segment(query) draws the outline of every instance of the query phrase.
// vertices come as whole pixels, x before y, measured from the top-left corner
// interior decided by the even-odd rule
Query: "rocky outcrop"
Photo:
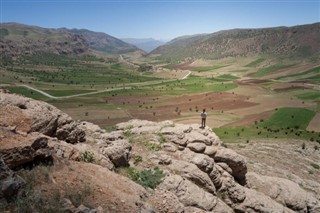
[[[249,188],[253,189],[262,193],[293,210],[296,212],[320,212],[320,204],[319,200],[315,199],[312,195],[304,190],[297,184],[289,180],[281,178],[265,176],[262,176],[255,173],[249,172],[247,176],[248,183],[247,184]]]
[[[65,169],[63,173],[72,174],[76,168],[82,170],[69,183],[80,181],[83,186],[83,181],[80,176],[97,184],[95,190],[101,195],[112,186],[116,192],[120,193],[119,197],[129,194],[134,198],[133,206],[126,208],[122,212],[132,212],[134,208],[138,212],[248,212],[305,212],[318,213],[320,208],[318,198],[303,189],[297,184],[285,179],[263,176],[248,171],[246,158],[232,150],[221,146],[221,141],[210,128],[201,128],[197,125],[190,125],[176,124],[171,121],[155,122],[138,120],[134,119],[117,125],[117,131],[107,132],[96,125],[88,122],[74,122],[70,117],[48,104],[14,95],[6,94],[1,96],[0,108],[6,111],[0,111],[0,130],[2,135],[0,142],[0,170],[1,188],[0,200],[14,196],[24,182],[9,169],[44,160],[50,159],[72,165],[72,170]],[[127,176],[133,176],[135,181],[147,181],[148,172],[142,174],[142,170],[149,171],[157,166],[165,175],[155,189],[146,189],[126,178],[114,173],[113,170],[121,172],[123,167],[129,167]],[[74,207],[68,200],[63,203],[68,212],[92,212],[98,209],[90,209],[85,206]],[[115,212],[126,205],[126,200],[121,201],[121,205],[113,205],[108,211]],[[23,118],[23,126],[17,121],[16,114]],[[54,178],[49,176],[54,184],[59,180],[55,174]],[[41,115],[37,117],[36,113],[43,113],[46,118]],[[64,181],[70,177],[61,175]],[[87,173],[80,173],[85,168]],[[110,192],[109,197],[116,196]]]
[[[0,109],[9,113],[4,114],[2,119],[7,122],[0,125],[14,126],[15,124],[10,123],[11,110],[15,110],[28,120],[31,120],[28,126],[23,128],[27,133],[32,132],[37,132],[42,133],[48,136],[57,137],[61,140],[64,140],[71,143],[83,142],[85,139],[85,135],[84,131],[79,128],[78,129],[79,123],[72,120],[72,118],[51,105],[41,101],[32,100],[32,99],[13,94],[2,94],[0,97]],[[19,129],[21,124],[17,123],[17,129]]]
[[[52,152],[48,146],[48,139],[45,137],[39,137],[34,140],[31,145],[16,147],[8,149],[0,149],[0,159],[1,157],[9,168],[13,169],[19,166],[21,166],[28,163],[38,163],[42,161],[47,161],[52,159]]]
[[[184,204],[186,206],[190,206],[199,207],[199,208],[204,210],[209,211],[213,209],[217,202],[217,198],[210,193],[207,192],[198,187],[190,181],[185,179],[180,176],[176,175],[166,177],[159,187],[160,189],[167,190],[171,192],[177,196],[180,202]]]

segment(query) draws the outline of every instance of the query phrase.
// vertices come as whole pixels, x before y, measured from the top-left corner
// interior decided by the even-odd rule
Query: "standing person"
[[[206,111],[204,108],[202,114],[201,112],[201,117],[202,121],[201,124],[201,128],[205,128],[206,124],[206,118],[207,116]]]

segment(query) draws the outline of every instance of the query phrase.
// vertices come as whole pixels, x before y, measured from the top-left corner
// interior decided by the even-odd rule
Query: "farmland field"
[[[298,76],[310,77],[317,75],[318,65],[308,69],[297,66],[293,62],[289,63],[276,62],[264,68],[258,67],[268,61],[267,57],[249,60],[203,61],[186,65],[168,64],[162,61],[151,61],[157,69],[141,71],[139,67],[147,62],[148,58],[139,59],[132,63],[119,61],[115,58],[111,59],[90,57],[76,58],[68,58],[59,56],[45,55],[40,57],[29,57],[18,63],[3,66],[0,71],[2,88],[32,98],[45,101],[54,105],[67,113],[75,119],[90,121],[108,129],[117,123],[134,118],[144,119],[156,121],[171,120],[182,123],[199,123],[199,112],[205,107],[209,116],[207,124],[214,129],[220,137],[226,140],[245,140],[249,138],[264,138],[268,137],[291,138],[299,138],[320,140],[319,134],[306,131],[309,122],[318,123],[311,118],[318,118],[314,116],[319,110],[319,90],[314,83],[313,77],[308,84],[293,81]],[[257,77],[290,72],[291,69],[299,69],[296,74],[287,75],[292,81],[286,81],[285,76],[272,79],[261,80]],[[124,56],[130,61],[130,56]]]

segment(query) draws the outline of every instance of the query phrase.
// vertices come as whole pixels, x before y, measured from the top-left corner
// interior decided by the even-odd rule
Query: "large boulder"
[[[49,148],[48,143],[48,139],[45,137],[38,137],[33,141],[31,145],[28,145],[22,146],[6,149],[0,149],[0,157],[4,160],[8,167],[12,169],[25,164],[33,162],[36,163],[43,161],[51,160],[52,158],[52,150]]]
[[[128,166],[129,165],[129,161],[131,157],[131,151],[132,147],[128,141],[124,139],[122,140],[118,140],[113,142],[112,144],[102,145],[100,149],[102,154],[108,157],[116,167]]]

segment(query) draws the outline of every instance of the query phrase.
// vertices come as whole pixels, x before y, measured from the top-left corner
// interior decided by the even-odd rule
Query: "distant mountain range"
[[[214,33],[180,37],[173,40],[164,45],[159,47],[150,53],[159,55],[159,58],[167,60],[181,60],[187,58],[196,58],[217,59],[229,57],[234,57],[264,55],[269,55],[275,57],[319,57],[320,53],[320,23],[316,23],[312,24],[291,27],[284,27],[253,29],[237,29],[221,31]]]
[[[155,48],[149,55],[155,55],[160,59],[170,61],[182,60],[188,58],[195,59],[199,58],[210,59],[218,59],[230,57],[243,57],[260,55],[281,58],[296,57],[320,59],[320,23],[290,27],[284,27],[253,29],[238,29],[226,30],[210,34],[202,34],[178,37],[167,43],[153,39],[125,39],[121,40],[101,32],[95,32],[84,29],[68,29],[64,28],[54,29],[44,28],[16,23],[1,23],[0,28],[0,50],[1,58],[9,57],[14,58],[43,52],[69,56],[72,55],[82,55],[97,51],[113,54],[121,54],[138,51],[140,53],[148,52]]]
[[[30,55],[41,52],[58,54],[61,55],[76,55],[88,53],[91,50],[95,50],[113,54],[119,54],[137,51],[142,51],[133,45],[123,42],[123,41],[104,33],[91,31],[83,29],[68,29],[64,28],[54,29],[44,28],[16,23],[1,23],[0,30],[0,44],[1,48],[0,53],[2,56],[15,57],[24,55]]]
[[[146,52],[150,52],[160,46],[166,43],[165,41],[157,40],[156,40],[152,38],[141,39],[133,38],[124,38],[120,40],[133,45],[134,45],[139,48],[145,51]]]

